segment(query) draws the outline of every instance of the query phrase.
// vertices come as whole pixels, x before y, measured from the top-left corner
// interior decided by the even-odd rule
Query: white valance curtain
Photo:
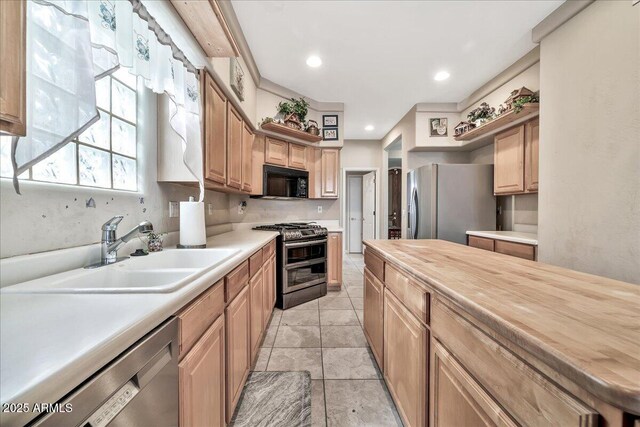
[[[27,136],[13,139],[12,158],[14,169],[14,185],[19,193],[17,177],[30,167],[52,154],[74,139],[100,118],[96,105],[95,81],[112,73],[121,67],[142,78],[146,87],[159,94],[166,93],[172,101],[168,120],[182,141],[185,165],[200,183],[202,200],[203,196],[202,164],[199,158],[188,153],[201,152],[200,125],[200,92],[196,69],[149,14],[140,0],[28,0],[27,16]]]

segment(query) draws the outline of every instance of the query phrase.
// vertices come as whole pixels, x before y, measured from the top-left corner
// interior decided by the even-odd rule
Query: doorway
[[[399,138],[384,149],[387,153],[386,158],[387,184],[385,201],[386,205],[387,218],[386,225],[386,238],[391,239],[401,239],[402,231],[403,218],[405,211],[402,207],[402,183],[403,179],[402,156],[402,140]]]
[[[344,183],[345,197],[342,223],[345,229],[345,248],[347,253],[363,253],[363,240],[376,239],[378,225],[377,218],[378,203],[377,190],[377,180],[378,170],[344,170]]]

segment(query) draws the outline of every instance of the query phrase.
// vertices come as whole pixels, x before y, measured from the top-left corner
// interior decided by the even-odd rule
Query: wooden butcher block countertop
[[[580,386],[607,402],[631,413],[640,414],[640,286],[544,264],[499,254],[440,240],[366,240],[367,251],[371,249],[388,262],[428,285],[493,330],[525,350]]]

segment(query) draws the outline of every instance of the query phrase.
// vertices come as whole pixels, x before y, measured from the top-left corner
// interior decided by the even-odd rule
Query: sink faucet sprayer
[[[117,215],[102,225],[101,254],[101,259],[100,263],[94,264],[87,267],[88,268],[111,264],[127,258],[127,257],[117,258],[117,251],[121,246],[139,234],[147,234],[153,231],[153,225],[148,221],[144,221],[139,224],[120,238],[116,238],[117,225],[125,218],[121,215]]]

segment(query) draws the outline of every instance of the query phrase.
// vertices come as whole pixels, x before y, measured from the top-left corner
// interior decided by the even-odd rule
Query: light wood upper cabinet
[[[373,354],[381,370],[384,368],[383,360],[383,329],[384,295],[384,285],[367,269],[365,269],[364,280],[364,333],[370,345]]]
[[[336,289],[340,289],[342,282],[342,233],[336,232],[328,233],[327,256],[328,271],[327,284],[329,288]]]
[[[399,301],[391,292],[385,289],[384,304],[384,377],[404,424],[413,427],[419,427],[427,425],[427,393],[428,377],[427,364],[429,352],[429,334],[427,328],[416,319]]]
[[[225,329],[224,316],[219,316],[190,351],[179,364],[179,381],[180,427],[203,426],[225,426]]]
[[[0,133],[5,133],[22,136],[26,135],[26,5],[27,1],[0,1],[0,58],[2,58],[2,70],[0,74]]]
[[[242,143],[243,133],[243,123],[242,118],[235,108],[228,102],[227,119],[227,178],[226,182],[227,186],[240,190],[242,187],[242,159],[243,147]]]
[[[510,194],[524,192],[524,126],[522,125],[508,130],[496,136],[494,142],[494,194]]]
[[[253,153],[254,135],[253,133],[246,123],[243,125],[242,142],[242,191],[249,193],[253,192],[252,191],[253,178],[252,180],[253,169],[252,167],[253,161]]]
[[[440,343],[434,341],[432,407],[432,427],[464,426],[490,427],[497,426],[518,426],[500,406],[467,372]]]
[[[251,352],[250,345],[250,316],[249,287],[247,285],[227,307],[225,312],[226,330],[226,421],[229,422],[233,414],[241,394],[244,383],[248,375],[250,367]]]
[[[539,119],[535,119],[525,125],[525,190],[528,192],[538,192],[539,151]]]
[[[338,184],[339,180],[340,156],[340,149],[321,149],[321,198],[337,198],[339,193]]]
[[[227,131],[227,99],[223,93],[218,87],[209,73],[204,72],[204,91],[203,126],[203,139],[205,166],[204,169],[205,174],[204,178],[215,183],[226,184],[226,170],[227,166],[226,161]]]
[[[249,284],[250,289],[251,333],[250,331],[251,343],[251,351],[252,359],[257,352],[264,326],[264,318],[263,314],[264,306],[264,296],[263,275],[263,271],[261,269],[251,280]]]
[[[266,163],[278,166],[287,167],[288,163],[288,150],[289,144],[284,141],[266,137],[265,142],[265,163]]]
[[[252,183],[251,194],[256,195],[263,195],[263,172],[265,157],[265,139],[264,135],[255,135],[254,140],[252,154]]]
[[[289,148],[288,167],[293,168],[307,170],[307,148],[306,146],[290,143]]]

